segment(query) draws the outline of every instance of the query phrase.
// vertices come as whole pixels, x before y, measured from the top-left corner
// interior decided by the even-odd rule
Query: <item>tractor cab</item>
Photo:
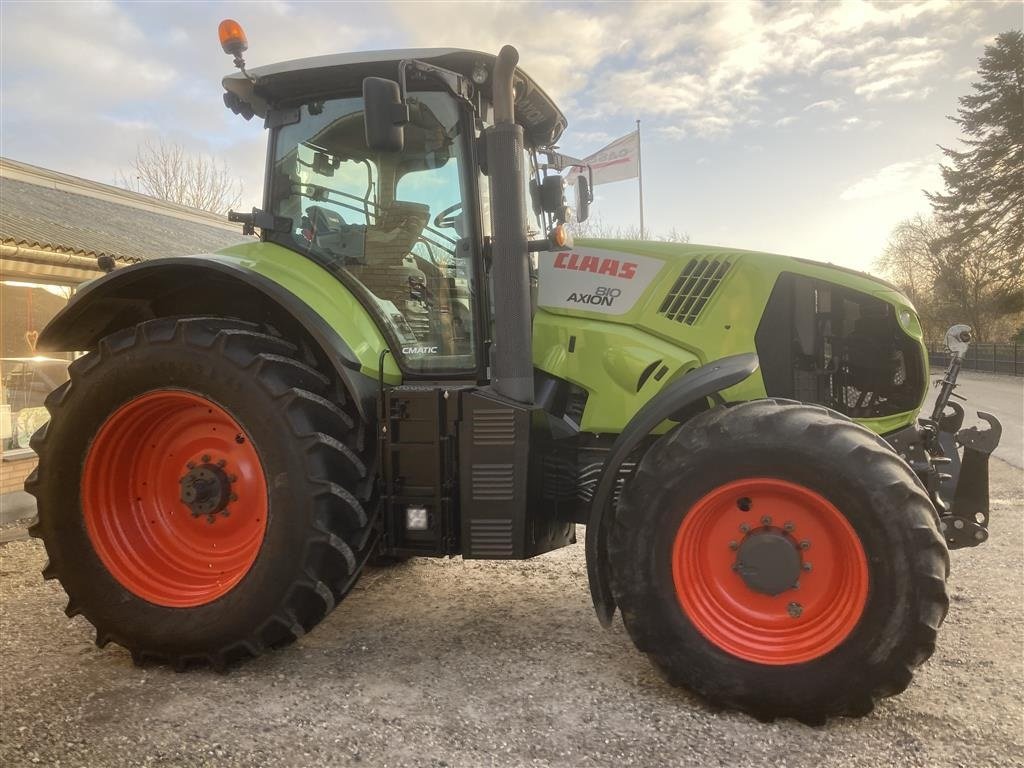
[[[245,117],[262,116],[270,132],[264,203],[263,238],[305,255],[325,268],[346,285],[376,319],[405,376],[485,378],[484,347],[491,336],[484,259],[491,231],[490,194],[480,136],[493,121],[491,82],[495,56],[470,51],[433,49],[337,55],[288,62],[230,75],[224,79],[226,106]],[[525,127],[522,157],[526,186],[539,177],[538,151],[552,146],[567,123],[550,99],[523,73],[517,72],[516,120]],[[536,235],[556,225],[551,219],[562,211],[546,212],[538,205],[527,235]]]

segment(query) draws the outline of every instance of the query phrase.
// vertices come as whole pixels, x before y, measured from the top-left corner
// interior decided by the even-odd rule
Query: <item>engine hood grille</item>
[[[693,258],[686,265],[660,305],[658,312],[670,320],[691,325],[695,323],[710,299],[721,284],[730,266],[729,260],[722,258]]]

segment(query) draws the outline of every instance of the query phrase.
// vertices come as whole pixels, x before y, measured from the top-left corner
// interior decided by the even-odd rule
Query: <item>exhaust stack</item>
[[[498,54],[493,73],[493,99],[494,125],[486,130],[486,145],[490,192],[493,242],[492,249],[491,283],[494,307],[494,336],[491,359],[492,385],[497,393],[518,402],[530,403],[534,402],[529,264],[524,191],[524,134],[522,126],[516,124],[514,114],[514,73],[520,56],[514,47],[505,45]]]

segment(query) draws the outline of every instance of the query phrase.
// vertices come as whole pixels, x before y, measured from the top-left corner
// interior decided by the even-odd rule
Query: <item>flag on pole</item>
[[[617,139],[581,161],[583,165],[591,166],[594,185],[625,180],[639,177],[640,168],[639,159],[640,144],[639,139],[639,131],[637,130]],[[568,184],[574,184],[576,177],[586,169],[573,167],[566,179]]]

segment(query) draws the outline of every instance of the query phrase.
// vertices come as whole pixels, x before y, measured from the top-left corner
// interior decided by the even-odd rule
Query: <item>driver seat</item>
[[[376,221],[366,228],[363,264],[349,264],[346,269],[379,299],[390,301],[404,314],[408,314],[406,304],[410,299],[410,278],[423,282],[424,273],[416,267],[409,257],[413,247],[420,237],[429,220],[430,212],[429,206],[420,203],[396,200],[378,209]]]

